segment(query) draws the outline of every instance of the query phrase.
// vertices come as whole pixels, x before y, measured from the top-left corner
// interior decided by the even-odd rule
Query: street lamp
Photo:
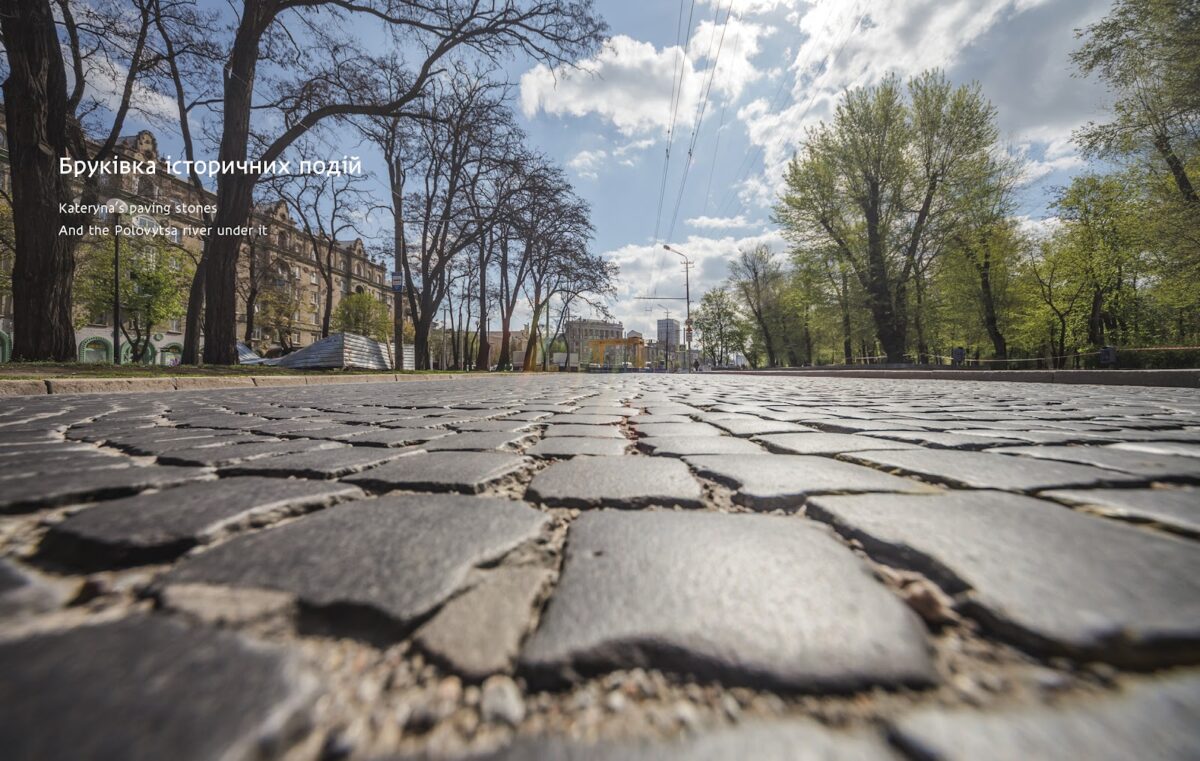
[[[681,257],[684,261],[685,279],[686,317],[685,325],[686,329],[688,371],[691,372],[692,352],[691,340],[692,338],[692,324],[690,316],[690,268],[694,266],[694,262],[688,258],[686,254],[663,243],[664,249]]]

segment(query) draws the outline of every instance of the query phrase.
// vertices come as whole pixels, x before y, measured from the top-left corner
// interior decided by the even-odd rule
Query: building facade
[[[580,354],[585,362],[589,360],[588,341],[608,339],[620,339],[624,337],[624,331],[622,322],[610,322],[599,320],[572,320],[567,322],[564,330],[569,352]]]
[[[317,248],[289,213],[287,204],[280,201],[255,208],[250,225],[262,231],[244,241],[238,268],[238,336],[260,352],[305,346],[321,338],[323,308],[327,295],[316,248],[325,249],[325,241],[319,239]],[[197,190],[189,181],[167,172],[153,132],[143,131],[120,139],[113,158],[156,163],[156,173],[106,176],[100,190],[102,201],[116,198],[126,201],[135,212],[121,223],[137,227],[160,228],[166,239],[198,261],[202,246],[204,207],[215,207],[215,193]],[[353,293],[368,293],[392,310],[392,295],[386,267],[369,257],[361,240],[335,242],[331,271],[333,275],[332,307],[335,311],[341,299]],[[112,362],[112,313],[80,314],[76,336],[80,362]],[[183,317],[155,327],[145,361],[165,365],[177,363],[183,347]],[[11,358],[12,300],[9,291],[0,288],[0,362]],[[260,290],[285,295],[274,300],[269,320],[261,302],[255,307],[255,327],[247,333],[247,304],[256,283]],[[7,136],[0,118],[0,188],[10,188]],[[11,250],[0,241],[0,272],[12,272]],[[124,361],[131,360],[127,343],[118,349]],[[252,256],[255,272],[251,278]]]
[[[680,324],[678,320],[666,318],[657,320],[657,343],[662,346],[677,347],[680,342]]]

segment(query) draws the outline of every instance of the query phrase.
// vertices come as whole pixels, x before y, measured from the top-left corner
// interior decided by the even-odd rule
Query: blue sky
[[[846,87],[872,84],[892,72],[904,78],[937,66],[956,82],[977,81],[998,110],[1003,139],[1028,160],[1027,182],[1021,191],[1022,215],[1036,228],[1047,217],[1049,192],[1085,166],[1069,139],[1074,128],[1105,115],[1106,92],[1098,83],[1074,77],[1068,55],[1076,47],[1075,30],[1105,15],[1110,0],[682,0],[622,0],[596,0],[613,36],[600,52],[574,69],[551,70],[522,58],[509,61],[503,69],[513,86],[513,106],[531,144],[566,167],[580,195],[591,203],[596,234],[593,248],[621,266],[621,283],[611,312],[629,328],[649,332],[664,308],[682,312],[682,302],[661,301],[652,315],[635,296],[682,296],[683,282],[678,258],[660,248],[663,240],[688,253],[697,263],[692,282],[693,298],[727,278],[727,262],[740,248],[766,242],[782,254],[786,247],[769,218],[785,162],[799,146],[806,127],[826,118]],[[361,154],[369,171],[379,159],[344,133],[336,136],[340,149]],[[659,215],[664,159],[672,111],[676,114],[671,160]],[[178,152],[176,137],[162,134],[162,123],[156,126],[164,153]],[[224,0],[203,0],[203,4],[233,18]],[[378,218],[366,226],[386,231],[391,219]],[[683,183],[693,131],[695,148]]]

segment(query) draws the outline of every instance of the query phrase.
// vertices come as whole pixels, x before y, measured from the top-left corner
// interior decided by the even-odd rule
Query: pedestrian
[[[700,368],[700,364],[698,360],[698,359],[693,361],[693,371],[695,372],[699,372]]]

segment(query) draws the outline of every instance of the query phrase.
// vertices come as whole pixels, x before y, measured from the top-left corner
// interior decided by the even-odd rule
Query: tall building
[[[239,340],[246,339],[256,350],[304,346],[320,339],[326,290],[312,241],[303,232],[282,200],[255,207],[250,224],[264,232],[246,238],[239,260],[237,290]],[[163,228],[168,241],[198,258],[202,247],[203,207],[215,205],[215,194],[197,190],[185,179],[168,173],[152,132],[144,131],[120,139],[112,158],[157,163],[156,174],[132,174],[105,177],[101,190],[101,201],[119,197],[138,210],[122,222],[133,227]],[[368,293],[391,309],[393,299],[385,266],[370,259],[360,240],[335,242],[332,268],[333,290],[330,300],[335,311],[342,297],[356,293]],[[81,314],[76,335],[79,361],[110,362],[114,355],[112,343],[112,314]],[[182,349],[183,331],[182,318],[156,327],[146,361],[168,365],[177,362]],[[258,290],[285,294],[285,298],[275,298],[269,320],[259,299],[254,328],[246,337],[247,305],[252,283],[258,283]],[[11,355],[12,301],[8,293],[0,293],[0,362]],[[0,189],[10,188],[7,135],[0,115]],[[0,248],[0,268],[10,269],[12,265]],[[129,361],[129,345],[120,347],[122,359]],[[259,267],[252,278],[251,258]],[[324,250],[327,240],[318,240],[318,246]],[[95,225],[112,221],[96,218]]]
[[[672,319],[659,319],[657,322],[657,341],[659,345],[666,347],[670,347],[672,351],[680,344],[680,321]]]

